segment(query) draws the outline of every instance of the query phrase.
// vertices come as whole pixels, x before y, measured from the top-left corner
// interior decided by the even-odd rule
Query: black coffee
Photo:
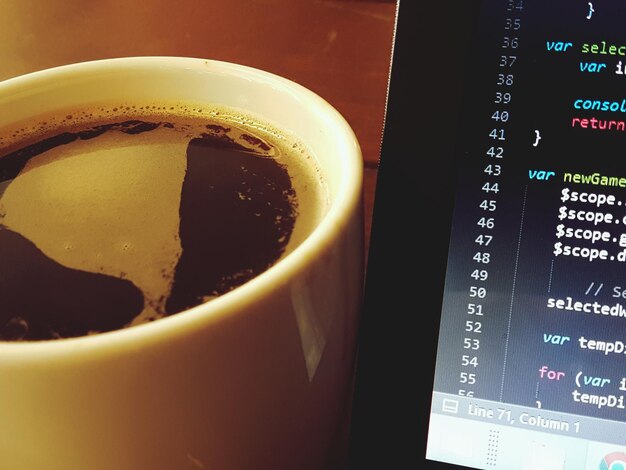
[[[22,130],[3,138],[4,150],[0,159],[0,340],[39,340],[73,337],[118,329],[178,313],[232,290],[268,269],[315,226],[315,215],[294,232],[302,208],[301,192],[307,201],[322,196],[312,179],[300,176],[295,179],[289,161],[298,152],[280,138],[248,122],[176,113],[154,114],[148,111],[131,110],[130,116],[93,120],[85,112],[78,125],[72,115],[43,125],[46,132]]]

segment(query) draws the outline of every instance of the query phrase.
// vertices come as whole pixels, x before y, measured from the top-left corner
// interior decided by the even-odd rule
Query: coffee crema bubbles
[[[220,296],[262,273],[300,244],[316,226],[326,209],[326,190],[314,160],[301,143],[259,120],[228,109],[207,109],[187,104],[153,106],[137,104],[93,107],[41,117],[0,132],[0,341],[59,339],[112,331],[176,314]]]

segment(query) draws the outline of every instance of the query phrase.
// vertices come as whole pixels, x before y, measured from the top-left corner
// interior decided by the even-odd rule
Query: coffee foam
[[[73,143],[70,153],[65,147],[56,147],[29,161],[17,178],[9,185],[0,199],[0,211],[6,214],[1,221],[3,225],[29,239],[46,255],[66,267],[91,272],[105,274],[132,281],[143,293],[146,300],[144,316],[152,316],[163,309],[163,297],[169,293],[175,266],[181,252],[178,230],[179,226],[178,213],[182,183],[185,173],[185,144],[170,142],[152,149],[148,155],[135,150],[152,136],[103,135],[97,139],[97,146],[90,140]],[[115,152],[107,148],[108,141],[115,140]],[[133,197],[132,193],[142,194],[142,197]]]
[[[323,217],[327,203],[323,181],[312,155],[295,138],[251,116],[228,109],[171,104],[158,106],[144,105],[99,106],[84,110],[70,110],[45,116],[36,122],[7,129],[0,134],[0,145],[3,155],[50,134],[75,130],[95,123],[99,125],[133,119],[190,122],[176,129],[164,127],[143,135],[104,135],[97,138],[97,146],[90,140],[72,143],[72,153],[62,146],[50,150],[32,159],[4,191],[0,186],[0,223],[28,238],[46,255],[66,267],[114,276],[131,281],[142,291],[146,300],[143,312],[134,320],[133,324],[158,317],[172,284],[174,268],[182,252],[178,234],[180,191],[185,173],[185,148],[188,140],[181,139],[180,133],[195,134],[194,123],[206,120],[225,127],[234,125],[255,131],[253,136],[279,144],[265,153],[288,168],[297,197],[299,216],[283,256],[287,255],[306,238]],[[159,132],[160,146],[145,156],[135,150],[154,138],[153,132]],[[130,197],[129,192],[145,195],[153,203],[148,207]],[[247,145],[258,145],[240,134],[236,138]],[[108,181],[116,181],[116,188],[111,188]],[[160,220],[155,229],[154,220]],[[88,154],[89,158],[77,158]]]

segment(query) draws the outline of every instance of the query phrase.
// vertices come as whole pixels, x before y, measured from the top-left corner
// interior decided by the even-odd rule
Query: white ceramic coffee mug
[[[158,101],[162,99],[216,103],[247,110],[298,136],[316,158],[328,188],[330,207],[319,225],[301,245],[269,270],[223,296],[188,311],[147,324],[96,335],[49,341],[0,343],[0,469],[19,470],[299,469],[321,468],[349,397],[362,295],[363,271],[362,158],[353,130],[332,106],[309,90],[273,74],[233,64],[191,58],[147,57],[111,59],[64,66],[0,82],[0,127],[58,109],[103,101],[137,99]]]

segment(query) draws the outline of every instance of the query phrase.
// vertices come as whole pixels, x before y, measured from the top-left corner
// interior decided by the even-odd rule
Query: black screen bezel
[[[361,324],[350,437],[350,469],[379,468],[459,469],[465,467],[426,460],[426,446],[437,344],[456,180],[455,140],[467,80],[471,73],[471,46],[481,0],[456,0],[421,2],[405,0],[399,3],[386,117],[377,181],[368,258],[363,316]]]

